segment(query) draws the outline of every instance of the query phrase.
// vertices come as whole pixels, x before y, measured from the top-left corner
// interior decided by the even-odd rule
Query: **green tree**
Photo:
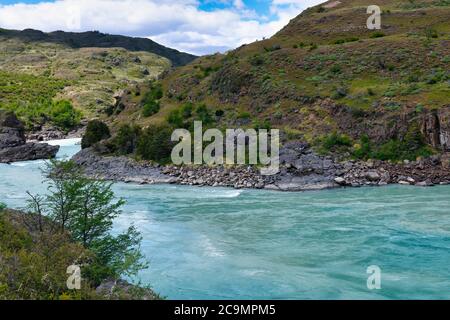
[[[114,219],[121,214],[120,208],[125,204],[122,199],[116,200],[113,192],[111,183],[93,180],[85,177],[80,169],[71,161],[52,161],[45,172],[49,186],[49,193],[43,199],[35,196],[30,199],[30,208],[39,208],[39,214],[49,217],[61,234],[68,232],[73,239],[94,254],[94,261],[85,268],[90,280],[97,284],[108,278],[117,279],[122,276],[131,276],[147,266],[140,251],[141,236],[133,226],[124,233],[115,236],[111,234]]]
[[[139,126],[126,124],[120,127],[116,135],[113,140],[113,145],[115,150],[118,154],[125,155],[134,153],[142,130]]]
[[[157,126],[151,126],[145,129],[142,133],[139,139],[137,149],[137,155],[146,160],[151,160],[159,162],[168,162],[173,148],[174,144],[171,140],[171,136],[173,131],[172,127],[165,125],[161,125]]]
[[[111,136],[110,131],[107,125],[103,122],[99,120],[93,120],[88,123],[85,134],[84,135],[81,143],[82,149],[88,148],[101,141],[105,139],[107,139]]]

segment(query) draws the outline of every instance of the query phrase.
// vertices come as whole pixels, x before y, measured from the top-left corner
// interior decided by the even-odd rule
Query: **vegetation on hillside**
[[[200,58],[188,65],[174,70],[162,79],[163,97],[158,101],[159,111],[149,117],[142,117],[138,102],[128,105],[115,122],[119,127],[121,122],[131,120],[143,126],[168,123],[173,126],[188,128],[194,120],[199,118],[220,128],[229,127],[280,128],[286,139],[296,138],[320,146],[319,140],[333,132],[347,136],[351,142],[348,153],[361,158],[373,157],[393,160],[410,159],[432,153],[421,129],[422,120],[431,112],[449,108],[450,94],[450,24],[450,5],[445,1],[381,1],[377,4],[382,8],[382,31],[366,29],[367,6],[374,3],[364,0],[349,0],[340,2],[331,1],[307,10],[272,38],[246,45],[225,54],[217,54]],[[370,152],[362,152],[356,149],[366,134],[373,146]],[[410,145],[408,134],[411,127],[421,143]],[[201,117],[196,111],[201,105],[205,117]],[[144,86],[140,86],[141,91],[149,90]],[[336,148],[345,152],[345,148]]]
[[[27,129],[38,128],[47,122],[63,129],[71,129],[72,123],[52,119],[52,103],[63,100],[70,101],[74,108],[74,119],[77,123],[81,115],[88,119],[105,115],[116,103],[115,97],[121,90],[125,90],[130,84],[154,80],[163,72],[170,68],[171,62],[165,58],[152,53],[140,51],[128,51],[122,48],[86,48],[76,49],[57,43],[52,43],[35,40],[28,41],[21,37],[6,36],[2,31],[0,35],[0,107],[15,111],[27,125]]]
[[[31,129],[36,126],[49,122],[63,130],[69,130],[79,124],[82,115],[80,111],[76,110],[68,100],[54,100],[55,95],[69,83],[64,81],[41,76],[37,76],[22,74],[13,74],[0,71],[0,109],[4,109],[14,111],[19,118],[24,122],[26,128]]]

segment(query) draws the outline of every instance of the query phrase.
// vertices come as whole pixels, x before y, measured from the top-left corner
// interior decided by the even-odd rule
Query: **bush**
[[[2,202],[0,202],[0,211],[2,211],[6,209],[7,208],[6,204],[5,204]]]
[[[367,159],[371,157],[372,147],[368,135],[363,135],[360,140],[360,142],[355,148],[354,153],[353,151],[353,156],[358,159]]]
[[[108,127],[106,124],[99,120],[93,120],[88,123],[85,134],[84,135],[81,143],[82,149],[88,148],[101,141],[110,137],[110,132]]]
[[[347,135],[343,134],[339,134],[336,132],[332,133],[323,137],[319,140],[320,152],[323,153],[327,153],[331,151],[336,151],[345,150],[352,146],[352,142],[351,140]]]
[[[65,100],[53,102],[50,110],[51,120],[54,124],[62,129],[70,129],[74,127],[80,123],[81,115],[79,111],[75,110],[71,103]]]
[[[207,125],[213,122],[213,119],[208,109],[205,104],[198,105],[195,111],[196,115],[196,120],[202,121],[204,125]]]
[[[112,142],[115,152],[121,155],[125,155],[134,153],[136,149],[140,134],[141,134],[141,129],[138,125],[133,125],[125,124],[120,127],[117,133]]]
[[[171,136],[173,131],[172,127],[165,125],[161,125],[157,126],[151,126],[145,129],[140,136],[139,139],[136,152],[139,157],[145,160],[150,160],[163,163],[170,161],[171,154],[174,144],[171,140]]]
[[[348,37],[350,38],[338,39],[333,42],[333,44],[342,44],[350,42],[354,42],[359,41],[359,38],[357,37]]]
[[[184,118],[187,119],[191,117],[192,117],[193,109],[193,104],[190,102],[184,103],[181,109],[181,113]]]
[[[378,31],[373,33],[370,35],[370,38],[380,38],[385,36],[386,35],[382,32]]]
[[[431,29],[429,28],[425,30],[425,35],[428,39],[432,39],[432,38],[434,39],[439,37],[438,33],[435,29]]]
[[[249,119],[251,118],[251,114],[249,112],[245,111],[241,112],[240,112],[238,116],[238,119]]]
[[[176,110],[172,110],[169,114],[167,118],[167,122],[173,126],[177,128],[184,128],[185,126],[185,125],[184,121],[185,117],[183,117],[183,113],[181,110],[177,109]]]
[[[313,43],[311,43],[310,46],[309,51],[312,51],[317,49],[318,47],[318,45]]]
[[[259,54],[254,54],[249,60],[250,64],[254,66],[260,66],[264,64],[264,58]]]
[[[156,83],[158,84],[152,84],[151,88],[150,89],[145,95],[142,102],[143,104],[143,116],[145,117],[149,117],[159,112],[160,108],[160,101],[159,101],[163,96],[163,92],[162,87],[160,83]]]
[[[144,105],[142,113],[144,117],[149,117],[159,112],[160,108],[160,104],[159,101],[150,101],[145,104]]]

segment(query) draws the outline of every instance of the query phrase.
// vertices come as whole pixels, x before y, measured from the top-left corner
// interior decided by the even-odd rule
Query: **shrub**
[[[149,117],[159,112],[160,108],[160,104],[159,101],[154,100],[146,103],[144,105],[142,113],[144,117]]]
[[[251,65],[256,66],[260,66],[264,64],[264,59],[261,55],[257,54],[256,54],[250,58],[249,61]]]
[[[258,120],[254,120],[253,124],[253,128],[256,130],[271,130],[271,124],[270,120],[267,119],[263,121]]]
[[[434,29],[429,28],[425,30],[425,36],[429,39],[434,38],[434,39],[439,37],[438,32]]]
[[[319,148],[321,153],[326,153],[332,151],[345,150],[352,146],[352,142],[350,138],[346,135],[344,134],[340,134],[336,132],[334,132],[330,134],[323,137],[319,140]]]
[[[342,44],[346,43],[351,42],[359,41],[359,38],[357,37],[350,37],[348,38],[342,39],[338,39],[333,42],[333,44]]]
[[[186,119],[192,117],[193,109],[193,104],[190,102],[184,103],[181,109],[181,112],[182,116]]]
[[[74,127],[79,124],[81,117],[81,113],[75,109],[69,101],[63,100],[61,101],[53,102],[50,110],[51,120],[54,124],[62,129],[70,129]]]
[[[341,73],[341,67],[338,65],[333,65],[330,69],[331,72],[335,74],[337,74]]]
[[[163,92],[162,87],[160,83],[152,84],[152,85],[150,89],[145,95],[142,102],[143,104],[143,115],[144,117],[148,117],[153,115],[159,112],[160,108],[160,101],[159,101],[163,96]]]
[[[370,35],[370,38],[380,38],[385,36],[386,35],[382,32],[378,31],[373,33]]]
[[[313,43],[311,43],[310,46],[309,51],[312,51],[317,49],[318,47],[318,45]]]
[[[2,211],[6,209],[7,208],[6,204],[5,204],[2,202],[0,202],[0,211]]]
[[[342,88],[337,88],[334,93],[333,92],[332,98],[336,99],[340,99],[346,97],[348,93],[348,92],[347,88],[346,88],[340,87]]]
[[[251,114],[248,112],[244,111],[240,113],[239,112],[238,119],[249,119],[251,118]]]
[[[172,127],[165,125],[160,125],[158,126],[151,126],[145,129],[140,136],[139,139],[136,152],[138,156],[145,160],[151,160],[163,163],[165,162],[169,162],[172,150],[174,144],[171,140],[171,136],[173,131]]]
[[[110,137],[110,132],[108,127],[106,124],[99,120],[93,120],[88,123],[85,134],[84,135],[81,143],[82,149],[88,148],[101,141]]]
[[[213,119],[208,109],[205,104],[200,104],[202,105],[197,106],[195,113],[196,113],[196,119],[203,122],[204,125],[207,125],[213,122]]]
[[[134,153],[141,133],[141,129],[138,125],[133,125],[125,124],[120,127],[116,135],[113,139],[112,143],[116,152],[121,155],[125,155]]]
[[[183,113],[181,110],[177,109],[170,112],[167,118],[167,122],[173,126],[177,128],[184,128],[185,125],[184,122],[185,117],[183,117]]]
[[[264,50],[267,52],[271,52],[281,50],[281,45],[277,44],[274,45],[268,48],[266,47],[264,47]]]
[[[363,135],[360,140],[359,144],[355,146],[353,154],[354,157],[360,159],[367,159],[371,157],[372,148],[370,140],[368,136],[369,135]]]

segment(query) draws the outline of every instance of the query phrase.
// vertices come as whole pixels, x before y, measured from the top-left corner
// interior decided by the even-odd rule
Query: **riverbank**
[[[142,184],[174,184],[200,186],[227,187],[238,189],[263,189],[285,191],[298,191],[319,190],[344,187],[379,186],[393,184],[428,186],[443,184],[450,184],[450,156],[446,154],[412,162],[406,161],[402,164],[379,161],[360,162],[356,161],[339,161],[329,156],[321,156],[316,153],[306,144],[298,142],[291,142],[282,147],[280,151],[280,172],[273,176],[262,176],[256,168],[249,166],[235,166],[231,167],[219,166],[175,166],[171,165],[163,166],[144,161],[137,161],[129,157],[119,157],[99,154],[94,149],[90,148],[80,151],[72,159],[85,170],[86,175],[100,179]]]

